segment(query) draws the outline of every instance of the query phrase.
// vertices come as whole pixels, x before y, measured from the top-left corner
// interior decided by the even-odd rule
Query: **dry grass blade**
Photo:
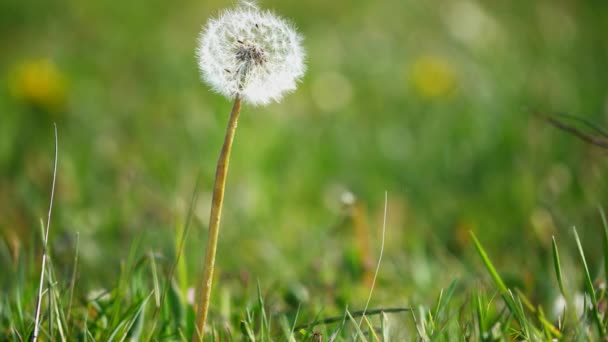
[[[53,164],[53,184],[51,187],[51,199],[49,205],[49,211],[47,215],[44,237],[42,255],[42,268],[40,272],[40,284],[38,288],[38,297],[36,301],[36,315],[34,321],[34,333],[32,337],[32,341],[36,342],[40,328],[40,308],[42,301],[42,288],[44,285],[44,275],[46,266],[47,252],[47,244],[49,240],[49,229],[51,225],[51,215],[53,211],[53,199],[55,196],[55,182],[57,179],[57,162],[59,147],[58,149],[57,128],[57,124],[53,124],[55,129],[55,156]]]
[[[367,299],[366,304],[364,308],[363,313],[359,322],[358,325],[361,326],[365,317],[365,314],[371,300],[373,292],[379,271],[383,255],[385,243],[386,223],[387,219],[388,199],[388,194],[385,190],[385,198],[383,220],[381,247],[379,257],[374,276],[372,282],[369,295]]]
[[[541,113],[537,113],[535,114],[555,127],[561,130],[571,134],[588,143],[596,146],[608,149],[608,140],[595,136],[588,134],[577,128],[558,119],[554,116],[548,115]],[[600,132],[601,135],[604,135],[604,131],[588,122],[582,119],[575,118],[576,120],[581,121],[586,125],[593,128],[593,130]],[[568,116],[569,119],[573,117]]]
[[[365,314],[363,310],[350,312],[348,313],[354,317],[364,316],[363,314],[368,316],[380,314],[397,313],[411,311],[411,308],[407,307],[397,307],[393,308],[383,308],[367,310]],[[320,320],[316,320],[312,322],[306,324],[300,325],[295,327],[294,330],[297,331],[301,329],[308,329],[318,325],[330,324],[344,321],[344,316],[336,316]]]
[[[41,304],[46,264],[47,256],[47,247],[52,211],[56,180],[58,157],[58,141],[57,126],[54,122],[55,151],[52,183],[50,201],[47,217],[47,223],[45,227],[43,246],[43,251],[42,262],[38,294],[37,299],[35,316],[34,329],[32,341],[36,342],[39,334]]]

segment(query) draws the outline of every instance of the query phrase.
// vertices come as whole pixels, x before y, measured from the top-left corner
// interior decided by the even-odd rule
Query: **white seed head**
[[[238,95],[245,101],[254,105],[264,105],[281,99],[284,94],[295,90],[298,82],[305,72],[304,52],[301,46],[301,37],[290,23],[270,12],[259,10],[254,2],[248,1],[231,10],[225,10],[216,18],[210,19],[201,32],[197,51],[198,63],[204,80],[217,92],[227,97],[232,98]]]

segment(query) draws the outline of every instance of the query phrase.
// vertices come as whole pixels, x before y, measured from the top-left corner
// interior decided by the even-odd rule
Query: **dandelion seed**
[[[297,83],[305,73],[304,54],[301,44],[302,39],[289,22],[268,11],[261,11],[252,1],[245,1],[235,9],[224,11],[216,18],[209,21],[200,34],[197,52],[198,62],[202,77],[215,91],[229,98],[241,97],[244,101],[254,105],[265,105],[273,101],[279,101],[283,95],[296,89]]]

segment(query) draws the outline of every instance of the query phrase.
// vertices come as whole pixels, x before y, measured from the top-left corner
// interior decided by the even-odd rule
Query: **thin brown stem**
[[[364,315],[369,316],[385,313],[398,313],[402,312],[411,311],[412,309],[408,307],[395,307],[391,308],[383,308],[363,310],[350,312],[350,313],[353,318]],[[301,325],[295,326],[294,331],[298,331],[302,329],[309,329],[318,325],[322,325],[331,324],[344,321],[345,319],[345,315],[337,316],[315,321]]]
[[[197,296],[199,303],[195,328],[192,340],[194,342],[203,340],[204,334],[204,329],[207,318],[212,286],[220,223],[226,180],[228,170],[231,151],[241,106],[241,100],[238,95],[234,101],[227,128],[222,149],[217,164],[210,216],[208,238],[204,263],[204,272]]]
[[[578,129],[559,120],[555,117],[547,115],[541,113],[537,113],[538,116],[545,120],[552,125],[561,130],[571,134],[577,137],[583,141],[596,146],[608,149],[608,140],[595,136],[586,133]],[[604,131],[599,128],[592,126],[588,121],[583,121],[586,125],[591,127],[602,135],[604,135]],[[581,121],[580,119],[577,120]]]

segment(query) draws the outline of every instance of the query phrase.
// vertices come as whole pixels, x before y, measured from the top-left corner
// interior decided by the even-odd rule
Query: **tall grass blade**
[[[592,280],[587,264],[581,242],[575,227],[573,227],[574,236],[584,269],[585,281],[587,289],[591,298],[592,303],[593,307],[593,317],[598,329],[599,333],[604,341],[606,334],[602,321],[599,310],[598,303]]]
[[[240,328],[241,332],[246,339],[247,340],[251,342],[255,342],[255,336],[252,329],[250,325],[247,321],[243,320],[240,323]]]
[[[261,338],[263,341],[269,331],[269,323],[268,318],[266,314],[265,308],[264,301],[259,281],[258,279],[257,286],[257,297],[260,313],[260,331]]]
[[[78,267],[79,251],[79,233],[76,233],[76,239],[75,252],[73,264],[73,268],[70,282],[69,293],[68,305],[67,309],[66,320],[69,323],[71,315],[75,285],[76,281]],[[69,329],[68,334],[69,336]]]
[[[319,320],[315,320],[309,323],[304,324],[296,326],[295,330],[305,329],[313,327],[317,325],[337,323],[343,321],[343,316],[335,316],[328,318]],[[386,314],[391,313],[398,313],[412,311],[412,309],[408,307],[395,307],[393,308],[388,308],[368,309],[365,313],[366,316],[376,315],[384,313]],[[348,312],[354,317],[358,317],[362,316],[364,312],[362,310],[358,311]]]
[[[290,341],[295,338],[293,336],[294,334],[295,329],[296,331],[296,326],[300,311],[301,307],[301,303],[299,303],[298,306],[295,316],[289,335],[289,339]]]
[[[555,272],[559,288],[564,298],[569,298],[567,294],[565,285],[564,284],[563,276],[558,249],[554,235],[552,238],[552,242],[553,260]]]
[[[522,333],[526,338],[530,336],[529,325],[530,325],[523,309],[523,305],[519,299],[514,296],[512,292],[508,289],[496,270],[490,259],[473,232],[470,232],[475,246],[486,268],[490,274],[495,284],[498,288],[500,293],[504,300],[507,307],[514,316],[520,325],[520,328],[523,329]]]
[[[381,325],[383,340],[383,342],[390,341],[390,328],[389,324],[388,317],[384,312],[381,315]]]
[[[153,253],[150,251],[148,254],[148,258],[150,262],[150,267],[151,267],[154,290],[153,292],[155,301],[155,308],[160,308],[161,304],[162,306],[161,297],[159,279],[157,269],[155,258]]]
[[[388,193],[389,192],[385,191],[385,198],[383,220],[381,246],[378,260],[376,268],[370,289],[370,291],[364,308],[363,313],[359,322],[360,327],[365,317],[365,313],[369,306],[372,296],[380,267],[384,251],[385,244],[386,226],[387,219],[388,201]]]
[[[367,342],[367,340],[364,335],[358,323],[353,317],[347,309],[346,312],[350,320],[353,324],[355,328],[356,332],[354,339],[355,342],[360,338],[362,341]]]
[[[370,335],[373,337],[374,341],[378,341],[379,342],[380,340],[376,333],[375,329],[370,321],[367,316],[363,316],[369,331],[369,335]]]
[[[67,321],[65,317],[64,313],[60,306],[61,301],[61,297],[57,287],[57,282],[52,261],[52,258],[48,258],[47,276],[49,283],[49,290],[50,308],[54,314],[54,316],[57,322],[56,326],[60,336],[61,341],[67,341],[67,335],[66,337],[67,327]]]
[[[606,284],[608,284],[608,221],[607,221],[605,213],[602,207],[599,207],[599,211],[601,216],[603,228],[603,245],[604,267],[604,279]]]
[[[470,234],[473,240],[475,247],[483,262],[486,268],[490,274],[494,282],[500,291],[501,294],[505,294],[509,291],[493,265],[490,260],[487,254],[483,248],[473,232],[471,230]]]
[[[348,314],[348,308],[346,308],[341,322],[338,326],[330,336],[328,342],[334,342],[342,331],[346,323],[346,321]]]
[[[444,314],[452,298],[455,291],[456,284],[457,284],[456,280],[453,280],[448,289],[446,293],[446,294],[441,296],[439,301],[438,302],[435,313],[435,317],[439,318],[440,317]],[[442,289],[442,294],[444,293]]]
[[[53,201],[55,192],[58,158],[58,141],[57,126],[54,122],[55,149],[55,153],[53,171],[53,176],[49,206],[47,217],[47,222],[45,229],[43,244],[43,252],[39,286],[36,306],[33,337],[32,335],[32,341],[36,342],[39,334],[41,305],[45,270],[47,255],[48,238],[52,213]]]

